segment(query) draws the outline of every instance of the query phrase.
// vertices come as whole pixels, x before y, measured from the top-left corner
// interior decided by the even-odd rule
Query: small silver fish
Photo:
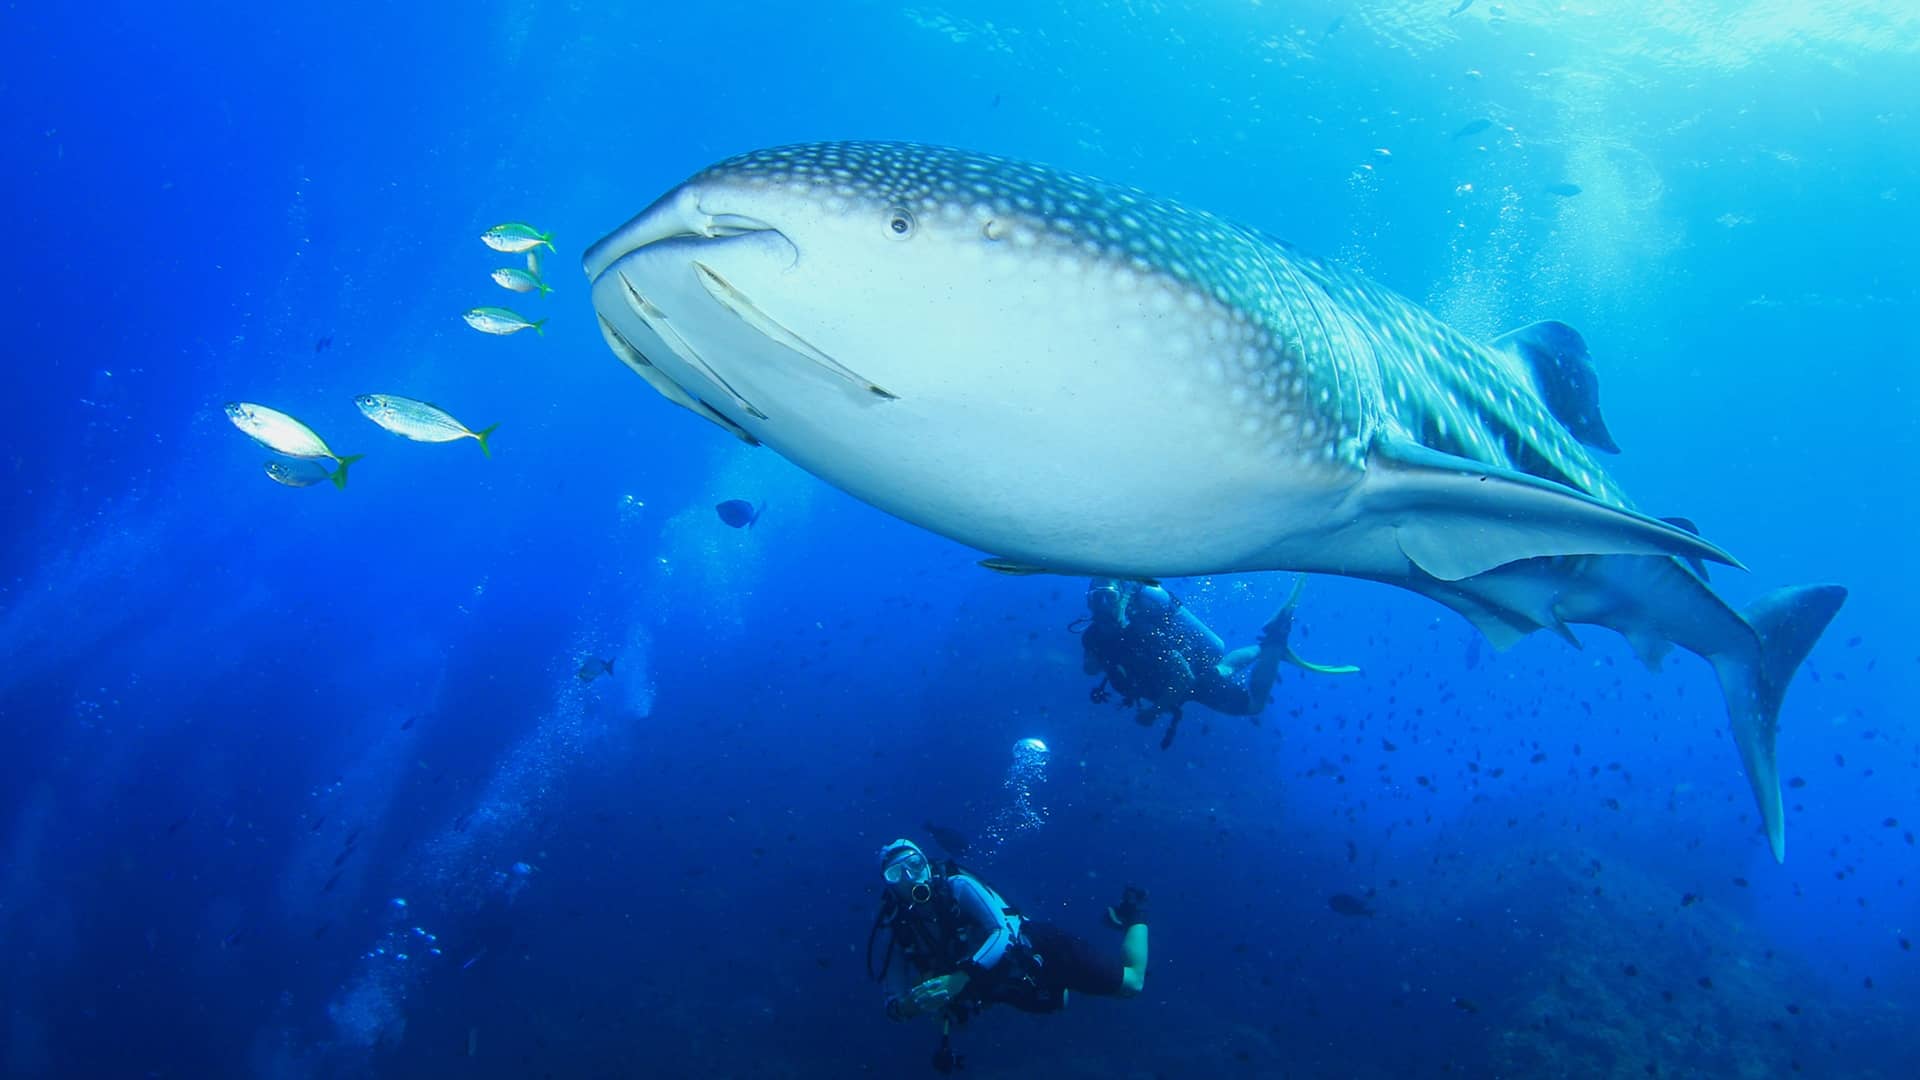
[[[331,474],[326,466],[314,460],[294,460],[290,461],[270,461],[265,463],[264,468],[267,476],[276,482],[289,487],[298,488],[310,487],[328,480]]]
[[[509,335],[531,327],[536,333],[543,334],[541,328],[546,320],[530,321],[510,310],[496,307],[479,307],[463,313],[463,317],[469,325],[483,332],[496,335]]]
[[[309,459],[339,457],[310,427],[289,415],[269,407],[247,402],[230,402],[225,407],[225,413],[237,428],[275,452],[291,457]]]
[[[495,269],[491,275],[492,279],[503,287],[516,292],[525,293],[537,291],[543,295],[552,292],[551,288],[538,276],[537,272],[510,267]]]
[[[480,236],[483,242],[495,250],[505,253],[515,254],[527,251],[541,245],[553,250],[551,233],[541,232],[524,223],[503,223],[487,230]]]
[[[305,424],[289,415],[265,406],[248,402],[230,402],[224,408],[225,413],[237,428],[269,449],[288,457],[305,460],[331,459],[337,467],[328,474],[337,487],[344,489],[349,466],[364,455],[340,455],[333,451],[318,434]]]
[[[488,438],[497,428],[497,424],[475,432],[434,404],[395,395],[367,394],[355,398],[355,404],[368,418],[385,430],[413,441],[432,443],[446,443],[465,438],[475,438],[484,454],[490,457]]]

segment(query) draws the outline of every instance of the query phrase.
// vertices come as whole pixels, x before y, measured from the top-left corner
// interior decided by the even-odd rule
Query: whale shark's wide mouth
[[[660,392],[745,438],[753,438],[742,425],[770,417],[752,398],[751,377],[741,381],[742,356],[761,355],[760,344],[776,346],[776,355],[793,358],[866,396],[889,401],[896,395],[837,360],[792,323],[761,304],[770,297],[789,314],[807,311],[776,279],[800,262],[800,249],[786,233],[761,218],[726,211],[710,212],[696,193],[684,187],[668,195],[593,246],[582,256],[610,348]],[[669,354],[686,369],[671,376],[656,363]],[[742,329],[752,333],[754,345],[738,335]]]
[[[698,198],[683,190],[667,196],[588,249],[583,256],[583,267],[590,281],[596,279],[619,260],[647,246],[675,239],[719,240],[760,232],[780,232],[774,225],[751,216],[726,212],[710,213],[701,206]]]

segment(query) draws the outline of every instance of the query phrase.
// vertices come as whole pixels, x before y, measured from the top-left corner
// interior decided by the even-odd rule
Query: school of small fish
[[[480,239],[491,249],[508,254],[526,254],[526,268],[505,267],[492,270],[491,279],[503,288],[520,293],[537,293],[543,296],[552,291],[540,273],[539,248],[543,246],[552,251],[551,233],[541,231],[524,223],[510,222],[494,226],[482,233]],[[470,326],[482,332],[499,336],[510,335],[529,328],[542,335],[545,320],[529,320],[506,307],[480,306],[465,312],[462,317]]]
[[[365,455],[337,453],[313,428],[289,414],[254,402],[234,401],[223,408],[233,425],[280,457],[263,463],[266,477],[289,488],[308,488],[329,480],[338,490],[346,487],[349,467]],[[474,430],[434,403],[395,394],[368,393],[354,397],[354,404],[366,418],[390,433],[414,442],[445,443],[471,438],[491,458],[490,438],[498,424]],[[480,240],[495,251],[526,256],[526,268],[508,267],[492,271],[492,280],[511,291],[544,295],[552,291],[540,274],[539,248],[553,251],[552,234],[512,221],[486,230]],[[530,328],[540,333],[545,320],[531,321],[506,308],[481,306],[464,313],[465,322],[488,334],[506,335]],[[316,343],[316,353],[333,343],[330,334]]]

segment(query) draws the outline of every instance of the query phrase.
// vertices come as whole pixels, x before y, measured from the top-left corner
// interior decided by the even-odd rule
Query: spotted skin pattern
[[[1468,338],[1393,291],[1241,224],[1140,190],[1036,164],[956,149],[904,143],[845,142],[796,145],[754,151],[714,164],[688,182],[785,189],[821,200],[826,214],[882,199],[911,215],[911,226],[976,228],[983,245],[1007,245],[1022,258],[1052,256],[1110,274],[1121,288],[1150,291],[1206,329],[1188,361],[1201,381],[1220,385],[1233,406],[1233,429],[1240,437],[1268,437],[1278,449],[1309,451],[1353,469],[1364,469],[1371,440],[1381,435],[1556,481],[1623,509],[1631,504],[1585,449],[1552,415],[1512,356]]]

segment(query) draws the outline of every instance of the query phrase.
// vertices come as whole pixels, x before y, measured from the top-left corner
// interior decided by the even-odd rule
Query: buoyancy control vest
[[[891,890],[887,891],[871,928],[866,953],[868,975],[878,982],[885,979],[896,950],[924,977],[953,973],[979,949],[981,930],[968,919],[953,891],[951,880],[962,873],[975,879],[1003,904],[1001,915],[1021,917],[1016,907],[1004,904],[1004,898],[977,875],[949,859],[930,884],[928,900],[919,902],[903,901]],[[1029,948],[1022,937],[1008,943],[1008,953],[994,971],[997,979],[1002,968],[1015,977],[1024,969]],[[889,930],[889,942],[877,971],[872,962],[872,948],[882,928]]]

